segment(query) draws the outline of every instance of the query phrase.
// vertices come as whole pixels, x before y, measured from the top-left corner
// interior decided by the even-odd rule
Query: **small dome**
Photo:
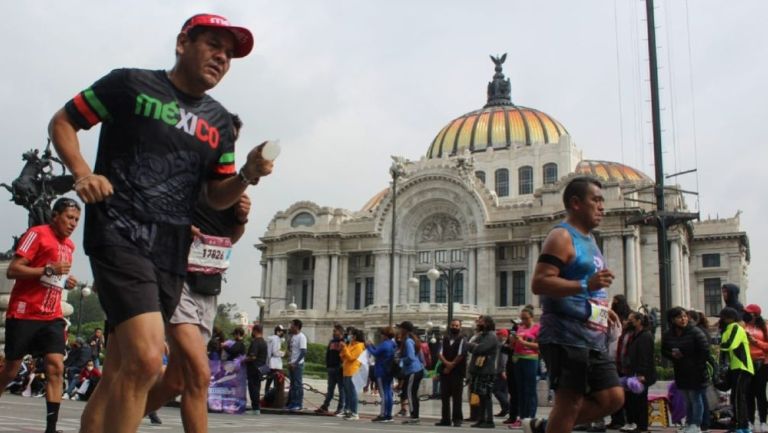
[[[377,208],[381,202],[390,192],[390,188],[385,188],[370,199],[366,203],[362,208],[361,211],[365,212],[369,212]]]
[[[607,161],[591,160],[583,160],[576,167],[575,173],[585,175],[590,175],[605,181],[627,182],[628,181],[652,181],[652,179],[638,170],[620,163]]]
[[[514,145],[531,146],[558,142],[561,136],[569,133],[562,124],[547,114],[535,109],[515,105],[511,100],[510,81],[503,75],[501,65],[507,57],[505,53],[502,57],[490,57],[496,66],[493,80],[489,82],[487,92],[488,102],[483,108],[463,115],[451,121],[437,134],[427,153],[427,158],[435,158],[462,153],[466,150],[473,152],[482,152],[489,148],[498,149],[509,148]]]

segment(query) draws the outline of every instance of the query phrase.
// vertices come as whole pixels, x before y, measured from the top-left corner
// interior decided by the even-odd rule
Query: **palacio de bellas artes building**
[[[327,207],[303,200],[274,215],[257,247],[262,252],[261,313],[267,328],[301,318],[305,333],[316,342],[330,336],[334,322],[370,331],[389,324],[390,272],[394,278],[393,303],[394,324],[407,319],[423,332],[445,329],[448,312],[448,272],[452,273],[453,313],[468,329],[479,314],[490,314],[500,323],[509,323],[526,304],[533,304],[540,315],[538,297],[529,289],[533,270],[546,235],[565,215],[561,196],[567,182],[576,175],[596,176],[604,184],[605,217],[596,235],[608,265],[617,277],[609,292],[625,294],[631,306],[660,307],[656,227],[628,224],[627,219],[653,210],[653,180],[637,169],[615,162],[585,159],[566,127],[547,113],[512,103],[509,80],[502,73],[503,58],[494,58],[495,73],[487,88],[487,105],[449,121],[425,147],[427,153],[412,160],[396,156],[390,170],[397,187],[394,197],[392,185],[373,195],[359,211]],[[668,229],[672,303],[717,315],[722,307],[721,285],[728,282],[740,285],[745,300],[750,256],[747,234],[740,229],[739,214],[733,217],[691,222]],[[681,191],[670,187],[665,196],[668,210],[688,211]],[[396,227],[393,238],[393,213]]]

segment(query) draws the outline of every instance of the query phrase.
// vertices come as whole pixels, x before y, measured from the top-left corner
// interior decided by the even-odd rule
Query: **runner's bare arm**
[[[235,204],[246,189],[248,184],[243,182],[243,177],[253,185],[257,184],[261,177],[271,174],[273,167],[273,161],[267,160],[262,158],[261,151],[266,142],[265,142],[251,149],[248,155],[246,163],[241,169],[239,174],[222,180],[209,180],[207,184],[207,199],[210,206],[218,210],[223,210]]]
[[[16,256],[9,265],[6,273],[7,279],[19,279],[23,280],[28,279],[40,279],[44,274],[44,267],[29,267],[30,262],[27,258]]]
[[[63,108],[55,113],[49,124],[49,135],[58,155],[73,175],[75,180],[74,188],[80,198],[86,203],[99,202],[112,195],[113,191],[112,185],[106,177],[94,174],[82,155],[77,134],[79,128],[69,117]]]

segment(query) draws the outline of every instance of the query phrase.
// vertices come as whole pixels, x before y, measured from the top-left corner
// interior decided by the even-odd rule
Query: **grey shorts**
[[[178,304],[169,322],[172,324],[193,324],[198,326],[205,342],[209,341],[212,335],[212,330],[217,308],[217,297],[198,294],[191,291],[186,283],[184,283],[180,299]]]

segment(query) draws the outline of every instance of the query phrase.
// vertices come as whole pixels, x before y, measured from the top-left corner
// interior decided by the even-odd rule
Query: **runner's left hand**
[[[65,284],[65,288],[68,290],[72,290],[76,286],[77,282],[77,279],[73,276],[69,276]]]
[[[235,216],[238,222],[242,224],[247,222],[251,206],[251,200],[247,194],[241,194],[239,201],[235,205]]]

